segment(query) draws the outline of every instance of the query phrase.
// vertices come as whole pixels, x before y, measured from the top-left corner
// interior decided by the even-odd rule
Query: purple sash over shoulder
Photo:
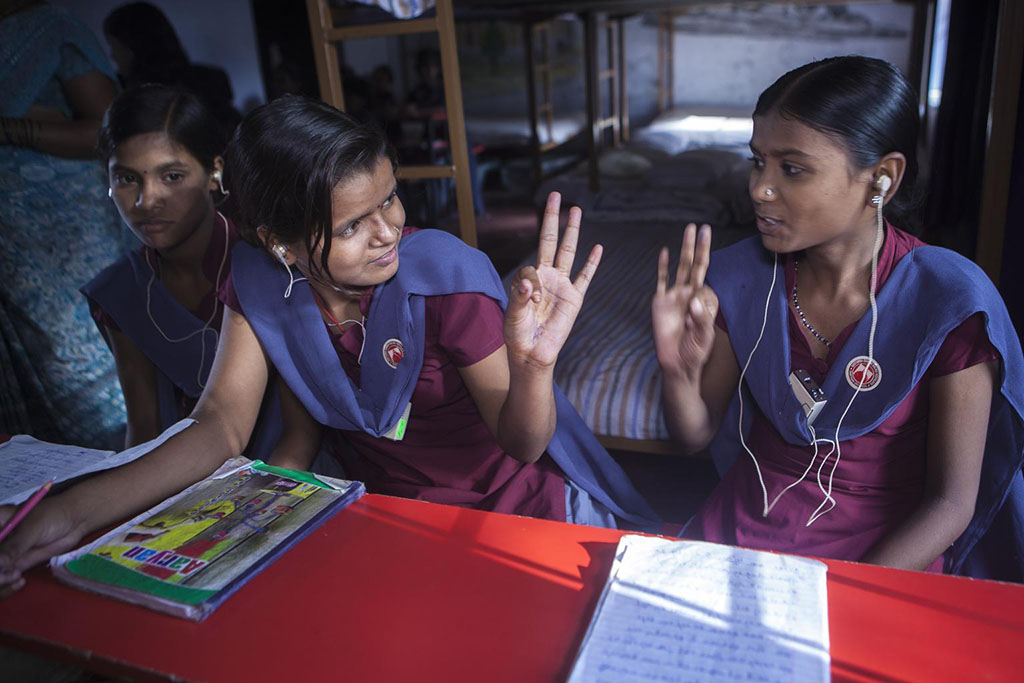
[[[1024,416],[1024,363],[1020,343],[1000,296],[986,275],[973,263],[950,250],[927,246],[913,249],[896,264],[877,298],[878,316],[873,355],[883,369],[881,384],[856,399],[842,423],[839,440],[849,440],[874,430],[900,405],[925,373],[948,334],[976,312],[984,315],[987,334],[1002,358],[998,389],[993,398],[975,516],[949,553],[948,572],[1024,580]],[[745,391],[788,444],[808,444],[811,438],[802,410],[789,387],[790,357],[787,298],[781,262],[762,340],[745,375]],[[719,251],[712,258],[707,280],[723,302],[721,308],[736,357],[742,367],[757,341],[772,275],[773,257],[755,237]],[[871,316],[868,312],[858,323],[830,369],[822,388],[830,400],[814,422],[818,434],[832,434],[854,391],[844,378],[848,361],[867,353]],[[735,398],[711,447],[718,470],[727,470],[741,449],[735,429],[738,417],[738,402]]]
[[[418,380],[423,362],[425,297],[474,291],[496,299],[504,309],[507,303],[503,285],[487,257],[450,234],[434,230],[422,230],[403,237],[399,247],[401,265],[393,278],[376,288],[368,317],[360,385],[356,385],[343,371],[307,282],[297,282],[289,299],[280,296],[289,282],[286,272],[263,251],[239,242],[233,249],[232,277],[242,309],[276,368],[313,417],[321,423],[342,430],[360,430],[381,438],[399,420]],[[638,525],[651,526],[658,518],[621,469],[598,442],[560,390],[555,386],[558,424],[547,451],[566,476],[621,517]],[[382,350],[389,339],[400,339],[406,354],[395,370],[386,363]]]
[[[114,320],[120,329],[155,366],[161,429],[165,429],[179,420],[175,388],[193,398],[198,398],[207,379],[216,353],[217,336],[212,328],[200,333],[204,323],[173,298],[157,278],[149,285],[153,273],[142,252],[136,249],[105,269],[80,290]],[[264,403],[256,428],[245,451],[245,456],[266,460],[280,437],[282,429],[280,406],[276,390],[271,389]],[[172,340],[195,334],[184,341],[170,342],[160,334],[161,329]],[[149,310],[160,329],[156,328],[147,311],[147,287],[150,292]],[[106,339],[106,330],[100,327]]]

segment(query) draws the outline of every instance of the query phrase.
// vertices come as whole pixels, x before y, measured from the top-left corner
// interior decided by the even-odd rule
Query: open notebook
[[[826,565],[817,561],[702,542],[676,541],[628,534],[621,538],[610,574],[578,654],[569,683],[609,683],[742,680],[764,682],[829,681],[830,666],[826,592]]]

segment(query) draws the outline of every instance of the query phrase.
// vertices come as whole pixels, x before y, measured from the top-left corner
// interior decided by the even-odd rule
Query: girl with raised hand
[[[217,298],[217,289],[227,281],[231,268],[230,251],[240,238],[234,224],[216,208],[215,199],[225,198],[222,155],[228,139],[222,124],[193,93],[169,86],[150,85],[129,89],[116,98],[104,116],[99,147],[108,169],[109,194],[124,221],[141,243],[141,247],[108,267],[82,288],[95,320],[114,354],[127,410],[126,448],[149,440],[192,412],[209,376],[216,351],[223,306]],[[268,460],[281,437],[281,411],[276,393],[270,391],[245,454]],[[312,420],[300,410],[290,410],[293,421],[283,452],[315,452],[318,446]]]
[[[0,585],[17,588],[23,568],[74,545],[83,534],[164,498],[210,473],[248,441],[271,370],[275,367],[314,419],[342,436],[339,453],[349,476],[365,481],[368,491],[579,523],[614,525],[619,517],[635,524],[651,523],[655,516],[553,383],[553,365],[576,316],[602,253],[595,247],[574,281],[570,277],[582,213],[572,208],[564,237],[558,242],[559,196],[550,196],[543,221],[537,267],[527,267],[517,276],[508,306],[501,282],[486,256],[444,232],[405,230],[403,206],[396,193],[395,165],[383,134],[318,101],[288,96],[256,109],[243,120],[228,150],[226,173],[245,243],[233,248],[231,279],[221,291],[227,306],[214,368],[192,416],[198,421],[146,456],[44,501],[0,547]],[[287,465],[309,466],[298,458]]]
[[[839,57],[808,64],[783,76],[760,96],[754,115],[750,188],[760,235],[710,255],[710,227],[687,226],[674,284],[669,283],[667,250],[660,255],[652,312],[657,355],[664,374],[663,404],[668,427],[690,453],[709,446],[724,477],[683,533],[691,538],[915,569],[927,569],[1022,580],[1024,540],[1006,520],[1020,519],[1024,501],[1021,466],[1024,455],[1024,360],[1002,300],[982,271],[960,255],[925,244],[881,217],[905,217],[917,172],[917,97],[898,70],[884,61],[859,57]]]

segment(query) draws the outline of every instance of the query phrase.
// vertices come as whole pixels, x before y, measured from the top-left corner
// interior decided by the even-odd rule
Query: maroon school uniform
[[[997,358],[999,354],[988,340],[981,313],[973,315],[948,335],[926,373],[901,404],[874,431],[841,443],[841,458],[831,483],[835,507],[806,527],[807,520],[825,498],[817,482],[818,464],[832,446],[820,444],[818,460],[802,482],[785,493],[766,518],[762,516],[763,497],[754,466],[747,452],[740,452],[735,462],[686,529],[685,537],[750,547],[857,561],[910,514],[924,495],[930,380]],[[752,402],[755,417],[746,441],[761,467],[769,502],[803,473],[811,459],[813,448],[788,444]],[[789,308],[789,339],[792,369],[806,369],[818,384],[823,386],[826,374],[857,324],[851,324],[838,335],[824,360],[815,358],[794,312]],[[906,233],[890,226],[878,262],[878,289],[882,288],[894,266],[906,254],[925,243]],[[792,295],[795,277],[792,256],[785,256],[786,291]],[[822,472],[821,484],[828,488],[828,474],[834,463],[834,453]],[[940,556],[928,569],[941,572],[943,562]],[[725,322],[720,313],[715,324],[725,330]],[[737,429],[736,424],[722,424],[721,429]],[[818,438],[834,438],[834,434],[819,433]],[[870,393],[855,400],[870,401]]]
[[[564,475],[546,454],[537,463],[525,464],[504,453],[482,418],[459,373],[459,367],[469,367],[503,346],[503,315],[497,301],[473,292],[440,296],[425,297],[425,342],[423,366],[411,400],[411,414],[403,441],[378,438],[364,432],[338,431],[344,442],[336,444],[335,454],[345,468],[346,476],[363,481],[370,492],[562,521],[566,519]],[[358,325],[348,323],[345,334],[340,338],[329,328],[339,360],[338,371],[343,370],[358,385],[360,379],[359,356],[364,335]],[[230,278],[222,289],[221,298],[232,309],[244,315]],[[373,294],[372,287],[362,298],[359,306],[364,316],[368,314]],[[364,349],[363,353],[382,353],[382,349]]]

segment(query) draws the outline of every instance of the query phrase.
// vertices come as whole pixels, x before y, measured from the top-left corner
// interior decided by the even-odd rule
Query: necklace
[[[832,342],[821,334],[810,324],[800,306],[798,299],[797,286],[798,260],[794,257],[794,284],[792,298],[795,309],[802,323],[813,336],[827,347],[831,349]]]

